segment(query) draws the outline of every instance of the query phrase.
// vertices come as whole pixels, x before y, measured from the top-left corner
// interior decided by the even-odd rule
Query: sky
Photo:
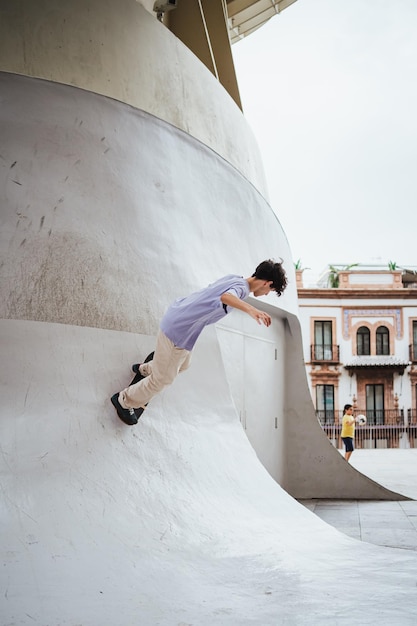
[[[304,273],[304,286],[313,285],[327,265],[361,263],[387,265],[390,260],[401,267],[417,267],[417,0],[299,0],[232,47],[244,114],[257,140],[263,160],[271,204],[288,238],[294,262],[300,260]]]

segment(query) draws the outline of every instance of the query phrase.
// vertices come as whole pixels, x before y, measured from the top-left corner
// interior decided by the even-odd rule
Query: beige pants
[[[189,367],[191,359],[191,352],[187,350],[176,347],[170,339],[161,331],[159,331],[156,344],[155,355],[153,360],[141,366],[141,371],[146,377],[137,383],[121,391],[119,395],[119,402],[123,408],[135,408],[144,407],[152,398],[166,387],[171,384],[178,374]]]

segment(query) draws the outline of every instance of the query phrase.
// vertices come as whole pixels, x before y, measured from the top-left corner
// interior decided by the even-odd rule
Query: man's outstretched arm
[[[262,311],[257,309],[251,305],[246,302],[241,300],[237,297],[229,293],[224,293],[220,298],[222,303],[228,306],[239,309],[248,314],[260,324],[263,323],[266,327],[270,326],[272,320],[270,316],[266,313]]]

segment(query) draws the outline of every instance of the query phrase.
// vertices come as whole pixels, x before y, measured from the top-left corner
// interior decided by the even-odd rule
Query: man
[[[355,419],[353,416],[353,406],[350,404],[346,404],[344,407],[344,414],[342,420],[342,426],[341,437],[343,442],[345,446],[345,460],[348,462],[354,449]]]
[[[260,324],[270,327],[272,317],[244,301],[251,293],[256,297],[266,295],[274,290],[280,297],[287,285],[286,273],[281,263],[277,263],[272,260],[266,260],[259,264],[251,277],[245,279],[237,275],[227,275],[207,287],[184,298],[178,299],[170,306],[161,322],[155,350],[142,364],[135,364],[132,368],[137,374],[134,384],[113,395],[111,400],[121,420],[130,425],[136,424],[149,401],[166,386],[170,385],[178,374],[189,367],[193,347],[204,327],[217,322],[229,313],[229,308],[236,308],[248,314]]]

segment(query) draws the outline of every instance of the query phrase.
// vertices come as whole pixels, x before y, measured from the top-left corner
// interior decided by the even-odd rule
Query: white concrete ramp
[[[120,423],[108,397],[130,380],[130,364],[145,356],[153,347],[152,338],[129,333],[37,322],[3,320],[0,324],[0,340],[2,345],[0,446],[2,547],[3,551],[0,610],[2,626],[40,625],[45,626],[234,626],[415,624],[417,619],[417,554],[353,541],[318,519],[278,486],[259,463],[241,427],[229,393],[214,329],[206,329],[197,345],[191,369],[177,379],[174,385],[152,402],[136,428]]]

